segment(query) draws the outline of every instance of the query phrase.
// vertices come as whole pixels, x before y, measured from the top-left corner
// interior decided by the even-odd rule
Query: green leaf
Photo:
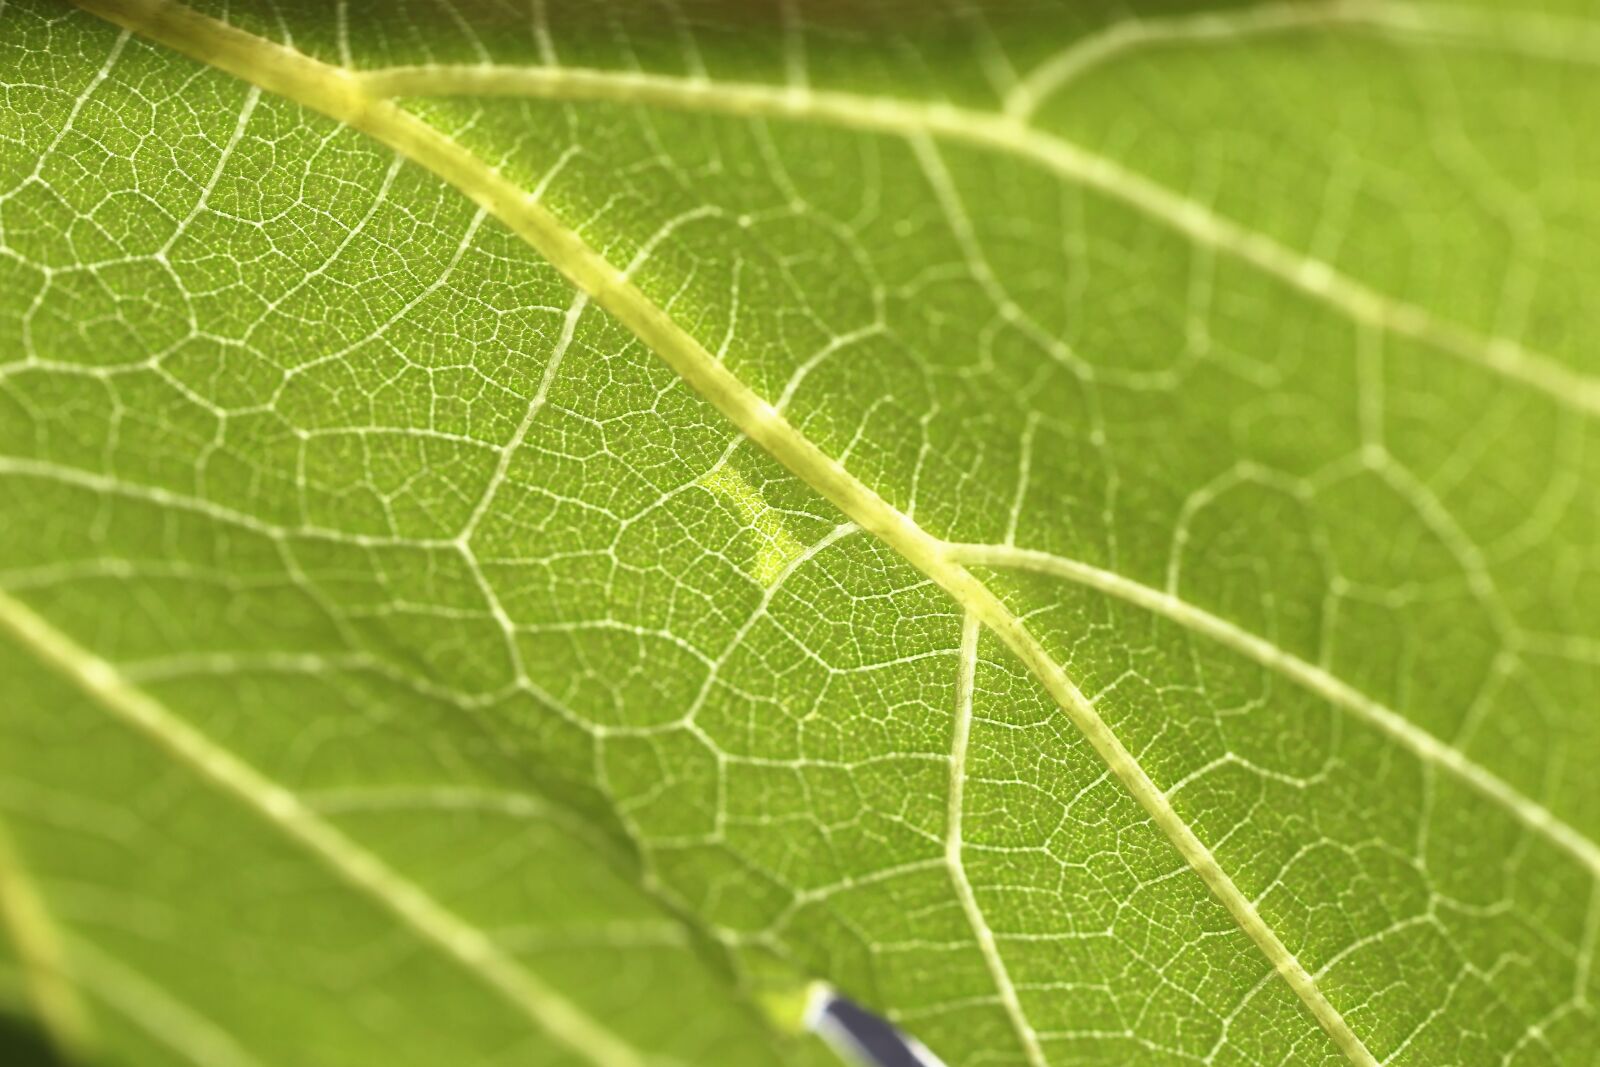
[[[0,929],[0,1008],[29,1012],[75,1060],[134,1064],[823,1064],[828,1052],[795,1029],[811,982],[841,988],[957,1064],[1592,1063],[1597,1026],[1600,706],[1600,300],[1600,13],[1591,2],[1182,4],[922,5],[212,2],[11,0],[0,13]]]

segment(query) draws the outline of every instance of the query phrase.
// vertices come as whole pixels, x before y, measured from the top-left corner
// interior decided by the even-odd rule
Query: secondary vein
[[[166,0],[75,0],[82,7],[151,40],[358,129],[435,174],[492,213],[643,342],[750,439],[944,589],[1022,661],[1252,941],[1259,948],[1339,1048],[1354,1063],[1376,1067],[1377,1060],[1321,990],[1314,977],[1282,941],[1055,660],[993,591],[948,555],[945,544],[925,531],[806,437],[576,233],[563,224],[529,193],[434,127],[390,101],[369,96],[356,75]],[[192,728],[174,718],[171,725],[192,733]]]
[[[126,1020],[197,1067],[265,1067],[261,1062],[245,1051],[228,1033],[143,975],[101,951],[91,942],[80,937],[72,939],[71,952],[78,966],[77,976],[87,991]]]
[[[1338,677],[1226,619],[1178,597],[1083,562],[1043,552],[1003,545],[953,544],[951,554],[965,564],[1035,572],[1095,589],[1172,621],[1235,652],[1280,675],[1314,695],[1378,728],[1422,760],[1442,767],[1470,787],[1503,807],[1517,820],[1564,851],[1589,870],[1592,877],[1600,878],[1600,846],[1542,805],[1460,751]]]
[[[985,917],[965,868],[963,826],[967,758],[973,714],[973,700],[981,625],[973,615],[964,617],[959,659],[956,708],[953,722],[948,797],[945,858],[952,882],[1000,997],[1002,1004],[1024,1050],[1030,1067],[1046,1067],[1047,1060],[1036,1029],[1028,1018],[1000,950],[992,928]]]
[[[0,590],[0,631],[79,689],[121,722],[157,745],[177,761],[263,819],[324,864],[336,876],[389,911],[396,920],[481,979],[553,1037],[596,1067],[644,1067],[649,1061],[495,946],[486,936],[321,817],[296,796],[198,730],[121,675],[115,667],[78,644],[22,602]]]
[[[952,105],[834,91],[574,67],[521,67],[486,65],[432,65],[340,73],[376,97],[435,95],[502,95],[549,99],[611,101],[738,116],[811,121],[840,128],[911,138],[931,138],[1012,156],[1130,207],[1202,246],[1243,262],[1354,321],[1415,342],[1538,391],[1554,403],[1592,418],[1600,415],[1600,381],[1514,339],[1481,334],[1346,275],[1325,260],[1290,247],[1112,159],[1011,115]]]

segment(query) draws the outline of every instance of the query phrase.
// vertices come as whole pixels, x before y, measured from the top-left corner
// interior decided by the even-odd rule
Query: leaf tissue
[[[814,1065],[837,1061],[806,1024],[829,989],[890,1020],[950,1067],[1209,1064],[1578,1065],[1599,1063],[1600,787],[1600,11],[1591,0],[1098,0],[853,3],[840,0],[7,0],[0,4],[0,1057],[92,1065]]]

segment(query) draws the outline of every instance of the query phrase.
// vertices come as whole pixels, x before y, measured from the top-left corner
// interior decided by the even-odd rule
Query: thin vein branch
[[[973,699],[981,622],[969,613],[964,619],[959,657],[956,707],[954,712],[949,779],[945,859],[956,892],[1007,1015],[1032,1067],[1047,1067],[1048,1061],[1039,1040],[1038,1032],[1027,1017],[992,930],[977,899],[963,861],[963,817],[968,748],[973,711]]]
[[[1460,751],[1331,673],[1230,622],[1176,596],[1082,562],[1047,553],[1004,545],[952,544],[951,556],[967,565],[1026,570],[1070,581],[1105,593],[1170,620],[1277,673],[1316,696],[1378,728],[1422,760],[1441,767],[1512,814],[1521,823],[1573,857],[1595,877],[1600,879],[1600,846],[1545,807]]]
[[[327,68],[374,97],[430,95],[507,95],[562,100],[604,100],[738,116],[789,119],[910,138],[930,137],[1015,157],[1127,206],[1204,247],[1250,265],[1355,322],[1403,337],[1536,390],[1557,404],[1590,417],[1600,416],[1600,380],[1509,337],[1487,336],[1361,282],[1312,254],[1296,250],[1116,161],[1011,115],[950,105],[832,91],[583,68],[427,65],[388,68],[356,73]],[[1404,19],[1392,15],[1382,28],[1411,32],[1432,24],[1419,14]],[[1448,42],[1458,38],[1442,31],[1435,36]],[[1455,34],[1465,36],[1468,26],[1454,26]]]

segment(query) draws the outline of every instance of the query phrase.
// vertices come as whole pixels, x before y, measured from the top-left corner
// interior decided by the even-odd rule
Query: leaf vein
[[[952,556],[966,564],[1031,571],[1089,587],[1161,616],[1240,654],[1379,729],[1422,760],[1444,768],[1473,789],[1504,807],[1519,821],[1576,859],[1595,877],[1600,879],[1600,847],[1570,824],[1456,748],[1408,720],[1403,715],[1318,666],[1229,621],[1183,599],[1090,564],[1039,551],[1002,545],[962,544],[952,546]]]
[[[125,725],[155,743],[179,763],[248,808],[326,866],[329,871],[379,905],[425,941],[481,979],[553,1037],[598,1067],[641,1067],[649,1061],[495,946],[489,938],[322,818],[295,795],[208,737],[123,677],[114,666],[85,649],[23,603],[0,590],[0,629],[21,647],[68,680]]]
[[[506,95],[561,100],[595,100],[634,103],[742,117],[797,120],[912,139],[931,138],[1016,157],[1127,206],[1200,245],[1243,262],[1358,323],[1405,338],[1538,391],[1557,404],[1590,417],[1600,417],[1600,381],[1512,338],[1484,335],[1361,282],[1312,254],[1301,252],[1111,158],[1003,113],[904,99],[867,97],[845,92],[572,67],[532,67],[432,65],[339,72],[351,87],[383,99],[405,95]]]
[[[1038,1032],[1027,1017],[992,930],[977,899],[964,865],[962,830],[968,745],[973,714],[973,700],[981,623],[969,613],[963,622],[950,762],[945,858],[956,892],[1007,1014],[1032,1067],[1046,1067],[1048,1060],[1040,1044]]]
[[[972,617],[991,630],[1033,674],[1139,804],[1284,979],[1336,1045],[1355,1064],[1376,1065],[1376,1060],[1305,966],[1281,940],[1065,672],[998,596],[950,555],[949,546],[922,529],[794,427],[602,255],[554,217],[536,198],[434,127],[390,101],[374,97],[359,76],[245,32],[168,0],[77,0],[81,6],[179,52],[359,129],[446,181],[492,213],[629,330],[749,438],[950,594]],[[174,739],[195,736],[189,726],[168,716]],[[229,754],[218,751],[223,767],[244,767]],[[294,826],[322,825],[308,811]],[[1107,180],[1108,160],[1090,169]],[[806,93],[790,92],[789,100],[811,99]]]

